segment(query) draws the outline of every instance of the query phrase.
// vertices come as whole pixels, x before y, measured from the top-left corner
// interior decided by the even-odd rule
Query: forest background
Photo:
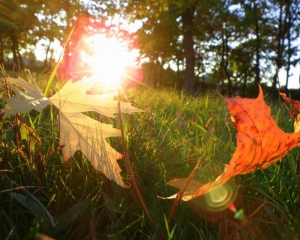
[[[1,0],[0,25],[0,63],[4,65],[6,69],[10,69],[14,66],[25,67],[41,71],[45,69],[51,70],[57,48],[57,43],[64,44],[72,28],[77,25],[84,25],[97,32],[99,28],[108,30],[108,23],[118,22],[123,23],[127,21],[136,27],[133,33],[129,29],[130,40],[140,52],[139,60],[142,66],[144,82],[154,86],[172,86],[183,87],[185,91],[192,93],[200,89],[204,90],[210,88],[229,96],[236,95],[247,96],[249,92],[253,97],[257,88],[255,83],[260,83],[270,88],[269,94],[278,96],[278,90],[279,84],[286,92],[293,88],[299,89],[299,61],[300,7],[299,0],[214,0],[208,1],[186,0],[139,0],[119,1],[87,0],[65,0],[57,1],[35,0]],[[75,54],[76,50],[76,40],[72,39],[67,43],[65,56]],[[43,62],[37,62],[36,47],[38,43],[43,49],[39,56],[43,56]],[[114,31],[124,38],[124,32]],[[74,63],[69,59],[65,65]],[[298,93],[291,90],[292,95]]]

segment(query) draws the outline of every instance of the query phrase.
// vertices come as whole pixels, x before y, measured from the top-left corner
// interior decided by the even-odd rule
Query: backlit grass
[[[187,203],[180,203],[170,224],[166,220],[172,207],[173,200],[161,200],[157,196],[170,196],[178,191],[164,184],[169,180],[188,176],[194,168],[200,156],[205,155],[194,178],[203,183],[214,180],[224,169],[224,164],[229,162],[235,149],[235,130],[230,122],[230,115],[225,102],[218,94],[201,93],[196,97],[188,96],[172,89],[162,90],[138,87],[129,91],[129,101],[146,112],[121,116],[130,134],[127,138],[127,149],[140,192],[160,234],[165,231],[165,239],[298,239],[300,223],[299,204],[299,150],[295,149],[283,159],[267,169],[234,178],[233,183],[237,190],[237,196],[233,204],[238,210],[243,209],[245,216],[244,220],[235,219],[232,211],[225,209],[220,212],[208,212],[204,196]],[[68,164],[64,163],[57,147],[59,133],[57,111],[49,108],[40,116],[34,112],[22,116],[30,128],[36,130],[41,141],[40,146],[34,136],[25,133],[21,123],[13,118],[1,120],[0,145],[0,187],[0,239],[34,239],[37,233],[42,233],[57,239],[133,239],[158,239],[162,236],[157,234],[144,212],[135,193],[132,188],[125,189],[106,179],[102,173],[96,171],[81,153],[77,152]],[[272,113],[278,124],[288,131],[293,131],[288,112],[279,103],[272,103]],[[119,151],[123,152],[120,138],[109,138],[110,143]],[[126,170],[125,162],[122,158],[119,163],[122,168],[125,181],[129,179],[129,174]],[[107,121],[119,127],[119,117]]]

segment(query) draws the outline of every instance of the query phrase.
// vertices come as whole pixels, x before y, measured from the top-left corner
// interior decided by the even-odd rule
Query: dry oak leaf
[[[223,173],[213,182],[203,185],[198,182],[198,184],[193,181],[193,187],[190,187],[188,192],[184,193],[183,201],[187,201],[205,194],[223,184],[236,175],[247,174],[259,169],[263,169],[268,167],[282,158],[292,149],[299,145],[300,133],[286,133],[281,130],[271,116],[271,111],[269,106],[265,103],[261,87],[259,85],[259,94],[256,99],[240,98],[241,97],[229,98],[224,98],[231,113],[231,120],[238,132],[236,136],[237,140],[237,147],[229,163],[225,165],[226,167]],[[183,185],[186,179],[174,179],[166,183],[167,184],[180,189]],[[176,198],[176,194],[167,198],[168,199]],[[202,186],[195,190],[196,185]]]
[[[121,136],[120,130],[115,128],[111,125],[102,123],[82,114],[83,112],[92,111],[99,113],[108,117],[114,117],[114,113],[118,113],[118,101],[114,100],[114,94],[90,95],[86,93],[98,82],[98,77],[94,75],[76,82],[69,81],[54,95],[48,99],[43,96],[42,92],[38,87],[35,82],[29,83],[21,79],[8,78],[7,81],[10,85],[13,83],[25,90],[22,91],[12,86],[10,86],[16,95],[14,97],[6,99],[7,105],[1,110],[5,113],[3,117],[7,117],[18,112],[25,113],[32,109],[40,111],[49,104],[56,106],[59,110],[60,136],[59,144],[65,146],[62,151],[64,161],[68,161],[71,156],[78,150],[82,151],[96,169],[101,171],[110,179],[114,181],[121,186],[127,187],[120,174],[121,170],[116,160],[123,156],[112,148],[106,140],[106,138],[111,137]],[[142,110],[136,108],[127,103],[121,103],[121,112],[125,113],[142,112]]]

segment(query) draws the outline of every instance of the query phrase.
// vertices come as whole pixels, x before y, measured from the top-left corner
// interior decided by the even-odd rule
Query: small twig
[[[159,237],[159,232],[154,222],[142,197],[135,179],[133,170],[130,163],[129,158],[129,157],[126,145],[125,136],[123,125],[123,122],[121,114],[121,108],[120,103],[119,101],[118,106],[120,122],[121,135],[123,148],[124,150],[124,155],[126,163],[127,168],[130,176],[130,180],[132,185],[134,189],[143,208],[143,209],[151,223],[157,234]]]
[[[133,128],[135,131],[135,132],[137,135],[140,141],[142,141],[142,139],[134,124],[133,125],[133,120],[131,116],[129,114],[129,117],[131,121]]]
[[[46,156],[45,154],[44,157],[46,160],[48,158],[53,154],[62,150],[65,146],[66,145],[59,145],[54,149],[50,149],[49,147],[47,154],[46,152]]]
[[[242,226],[248,227],[248,228],[251,232],[252,233],[254,234],[255,239],[259,239],[258,237],[249,224],[249,219],[251,219],[264,205],[268,202],[265,200],[250,216],[245,219],[239,227],[238,227],[232,232],[231,233],[227,239],[229,240],[230,239],[234,236],[235,232],[236,234]]]
[[[39,177],[39,179],[41,186],[45,186],[43,184],[43,179],[45,171],[45,166],[42,160],[41,145],[41,141],[37,141],[37,162]]]
[[[185,191],[189,184],[192,178],[193,178],[199,167],[200,163],[202,160],[204,156],[204,154],[202,154],[193,170],[178,193],[175,199],[167,221],[168,225],[169,225],[172,219],[179,204],[183,196]],[[166,229],[165,229],[162,234],[160,238],[162,240],[164,239],[166,233]]]
[[[95,226],[95,211],[94,209],[91,213],[91,217],[89,225],[90,229],[90,232],[92,236],[91,235],[91,240],[95,240],[99,239],[97,237],[97,232]]]
[[[35,186],[20,186],[18,187],[12,188],[0,191],[0,193],[10,192],[13,191],[26,189],[31,188],[39,188]]]

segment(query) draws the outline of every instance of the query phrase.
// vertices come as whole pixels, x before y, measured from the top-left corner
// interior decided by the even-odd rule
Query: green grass
[[[132,133],[127,139],[127,148],[130,160],[141,194],[160,235],[165,231],[163,239],[298,239],[300,235],[299,173],[298,169],[299,155],[298,149],[292,151],[283,159],[265,170],[260,170],[251,174],[235,177],[232,184],[237,196],[234,203],[238,210],[243,209],[245,216],[245,220],[234,219],[234,213],[227,209],[217,212],[208,212],[205,195],[187,203],[180,203],[171,222],[167,222],[174,200],[162,200],[156,196],[169,196],[179,191],[164,184],[169,180],[181,177],[188,177],[203,153],[204,157],[194,178],[203,183],[214,180],[224,169],[224,164],[229,162],[235,149],[235,130],[230,121],[230,115],[224,100],[217,94],[203,93],[196,97],[187,96],[172,89],[166,90],[158,90],[143,88],[136,88],[129,91],[129,98],[137,107],[147,110],[143,113],[138,113],[124,117],[126,128]],[[55,151],[58,145],[58,136],[57,113],[51,109],[46,109],[38,122],[39,115],[34,112],[23,116],[29,127],[36,129],[41,142],[40,149],[35,137],[24,130],[24,126],[12,118],[1,121],[0,148],[0,239],[34,239],[37,233],[42,233],[57,239],[160,239],[144,212],[133,188],[123,189],[107,179],[93,168],[87,159],[78,151],[68,165],[64,163],[59,151]],[[272,104],[272,113],[277,122],[287,131],[292,131],[292,123],[286,110],[277,104]],[[110,142],[118,151],[123,152],[120,138],[111,138]],[[118,161],[123,170],[124,180],[129,179],[124,158]],[[109,122],[119,126],[118,118]],[[44,213],[46,208],[49,216]],[[51,225],[52,219],[56,226]],[[20,139],[21,132],[24,139]]]

